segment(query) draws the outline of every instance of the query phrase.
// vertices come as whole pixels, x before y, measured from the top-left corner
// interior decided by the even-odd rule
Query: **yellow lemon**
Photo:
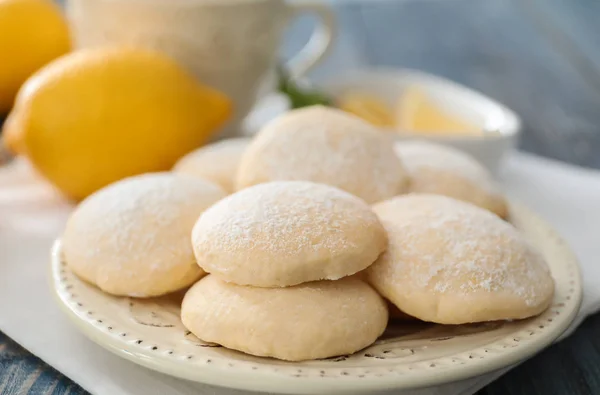
[[[436,104],[420,89],[416,87],[409,87],[399,100],[396,121],[397,129],[401,130],[441,135],[446,134],[482,134],[481,128],[477,127],[442,109]]]
[[[393,113],[387,104],[378,98],[362,93],[344,94],[338,101],[337,106],[342,110],[355,115],[376,126],[385,127],[392,127],[394,123]]]
[[[15,117],[8,117],[5,121],[2,130],[1,138],[0,143],[2,143],[0,150],[4,150],[2,146],[5,146],[8,151],[14,154],[21,154],[25,151],[23,146],[24,142],[21,136],[20,130],[15,123]]]
[[[52,62],[35,74],[24,84],[17,97],[14,108],[7,121],[7,132],[16,147],[26,155],[39,172],[67,195],[75,199],[83,198],[105,185],[131,175],[170,169],[178,158],[206,142],[227,119],[231,111],[230,100],[221,93],[201,84],[176,63],[164,55],[143,50],[120,48],[106,48],[74,52]]]
[[[5,113],[9,111],[19,88],[30,75],[44,65],[55,58],[68,52],[70,48],[70,43],[68,29],[57,5],[50,0],[0,0],[0,113]]]

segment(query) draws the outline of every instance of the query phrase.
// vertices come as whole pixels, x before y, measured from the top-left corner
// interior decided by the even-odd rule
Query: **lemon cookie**
[[[357,117],[336,109],[314,106],[288,112],[272,121],[263,128],[248,147],[242,158],[237,178],[237,188],[239,189],[265,182],[283,180],[299,180],[317,182],[334,186],[351,193],[371,204],[405,192],[407,185],[407,177],[389,139],[381,132]]]
[[[410,179],[410,192],[438,194],[469,202],[494,213],[503,218],[508,217],[508,207],[505,199],[496,186],[490,173],[479,163],[467,154],[454,148],[421,141],[408,141],[395,143],[395,150],[405,167]]]
[[[285,288],[270,289],[236,285],[222,281],[215,276],[209,275],[202,279],[187,292],[182,304],[181,317],[184,326],[200,339],[257,356],[271,357],[291,361],[311,360],[353,353],[373,343],[384,332],[388,319],[386,302],[366,283],[352,278],[347,278],[337,281],[318,281]]]
[[[233,138],[216,142],[193,151],[181,158],[174,166],[173,171],[199,177],[213,182],[221,186],[226,192],[230,193],[234,192],[234,182],[241,157],[250,141],[248,138]]]
[[[190,239],[191,230],[198,217],[205,209],[226,195],[221,188],[207,181],[187,176],[178,176],[171,173],[153,173],[125,179],[101,189],[81,202],[71,215],[67,223],[63,238],[65,260],[73,272],[86,281],[94,284],[107,293],[138,297],[147,297],[165,294],[188,286],[201,277],[203,272],[195,262]]]
[[[514,227],[491,213],[470,204],[439,195],[408,194],[378,204],[373,207],[387,231],[389,239],[389,248],[367,271],[368,280],[379,293],[407,314],[422,320],[444,324],[459,324],[484,321],[524,318],[539,314],[546,309],[551,302],[554,290],[554,282],[543,257],[526,242]]]
[[[283,287],[323,279],[333,280],[356,273],[373,263],[386,247],[387,239],[385,232],[376,215],[364,201],[335,187],[303,181],[281,181],[257,185],[240,191],[221,200],[201,215],[192,232],[192,242],[197,262],[206,272],[214,274],[227,281],[242,285],[250,285],[264,287]]]

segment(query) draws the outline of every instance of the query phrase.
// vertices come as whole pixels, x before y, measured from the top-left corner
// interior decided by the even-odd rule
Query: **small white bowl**
[[[441,107],[471,123],[480,126],[485,132],[481,135],[451,135],[399,134],[395,130],[398,139],[417,139],[435,142],[455,147],[468,153],[490,170],[493,174],[497,174],[505,154],[515,148],[521,129],[521,123],[519,118],[514,112],[492,99],[466,87],[440,77],[417,71],[405,69],[370,69],[355,71],[332,77],[319,84],[319,88],[335,99],[347,93],[363,93],[375,96],[388,103],[393,109],[404,90],[410,86],[417,86],[437,104]]]

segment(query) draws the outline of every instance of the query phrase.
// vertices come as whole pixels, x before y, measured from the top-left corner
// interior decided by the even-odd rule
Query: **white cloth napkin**
[[[0,170],[0,329],[30,351],[94,394],[118,395],[123,394],[189,394],[242,395],[248,392],[216,388],[175,379],[135,365],[112,354],[88,340],[71,325],[55,304],[49,290],[48,269],[49,261],[48,252],[53,239],[58,235],[71,208],[50,189],[35,178],[26,164],[17,162]],[[510,157],[501,180],[510,195],[526,204],[548,220],[566,239],[576,252],[581,261],[585,285],[585,295],[582,309],[575,326],[587,315],[600,309],[600,244],[598,238],[600,227],[600,172],[583,169],[528,155],[518,153]],[[427,389],[402,392],[411,395],[453,395],[472,394],[504,372],[490,374],[455,383]]]

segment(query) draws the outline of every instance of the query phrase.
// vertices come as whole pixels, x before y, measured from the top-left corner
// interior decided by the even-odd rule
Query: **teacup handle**
[[[290,78],[295,79],[301,77],[316,65],[329,51],[333,40],[336,28],[335,16],[330,8],[319,1],[311,0],[306,0],[300,2],[288,3],[291,9],[291,16],[290,20],[295,18],[302,14],[308,13],[316,15],[319,21],[306,45],[291,59],[287,63],[286,68]]]

